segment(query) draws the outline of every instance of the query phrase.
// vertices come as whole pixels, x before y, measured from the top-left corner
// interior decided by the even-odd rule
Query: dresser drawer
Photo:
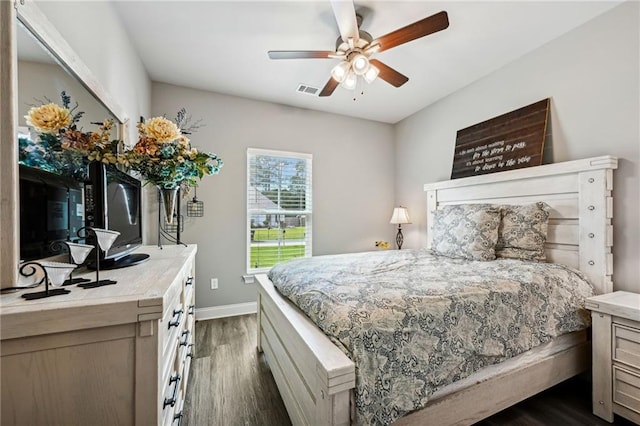
[[[614,366],[613,369],[614,376],[613,393],[613,401],[617,404],[621,405],[637,413],[640,413],[640,376],[626,370]]]
[[[617,324],[613,324],[613,359],[618,362],[640,369],[640,332],[636,329]]]

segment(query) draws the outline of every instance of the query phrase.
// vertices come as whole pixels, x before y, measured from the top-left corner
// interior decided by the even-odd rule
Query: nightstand
[[[593,413],[612,423],[615,413],[640,425],[640,294],[621,291],[615,292],[587,298],[586,308],[592,311],[592,337]]]

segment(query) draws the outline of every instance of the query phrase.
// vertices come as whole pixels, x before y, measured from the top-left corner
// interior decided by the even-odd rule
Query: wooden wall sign
[[[491,173],[508,170],[541,165],[546,132],[550,99],[548,98],[538,102],[463,129],[457,132],[451,179]]]

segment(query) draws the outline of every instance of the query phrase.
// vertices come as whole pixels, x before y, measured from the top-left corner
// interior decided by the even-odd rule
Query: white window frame
[[[287,151],[253,148],[247,148],[247,169],[246,171],[247,183],[245,194],[247,206],[246,215],[246,266],[247,274],[254,274],[263,273],[269,271],[272,267],[256,268],[252,267],[251,262],[251,249],[252,245],[251,232],[251,219],[252,215],[263,213],[274,214],[304,214],[306,218],[305,227],[305,253],[304,257],[312,257],[312,216],[313,208],[312,204],[313,178],[312,170],[313,158],[312,154]],[[249,192],[251,185],[251,159],[257,156],[269,156],[282,158],[283,157],[307,161],[307,167],[306,173],[307,183],[307,188],[305,200],[305,210],[295,211],[286,210],[270,211],[250,208]]]

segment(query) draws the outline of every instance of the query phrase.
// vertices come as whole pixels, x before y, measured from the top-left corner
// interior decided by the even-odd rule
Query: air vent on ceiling
[[[299,84],[299,85],[296,90],[297,92],[313,96],[316,96],[320,89],[318,88],[303,84]]]

